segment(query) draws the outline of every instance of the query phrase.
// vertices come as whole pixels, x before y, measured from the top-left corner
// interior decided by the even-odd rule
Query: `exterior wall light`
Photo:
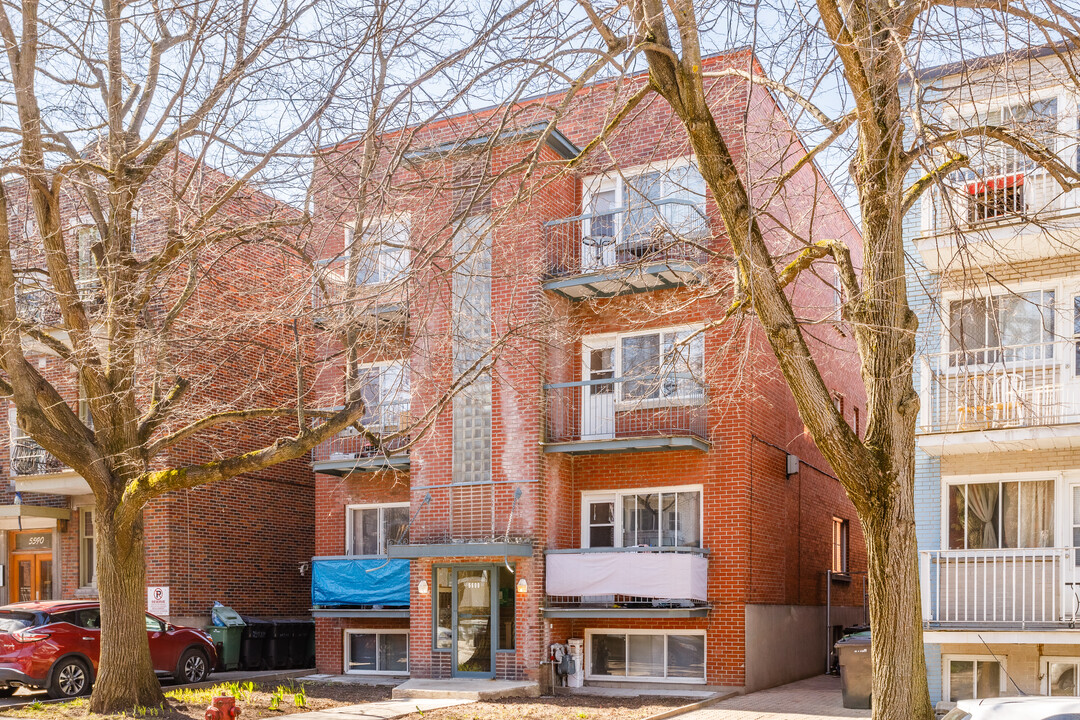
[[[526,594],[528,591],[528,584],[525,578],[522,578],[517,581],[516,586],[516,590],[518,594]]]
[[[422,578],[418,583],[417,590],[420,595],[429,595],[429,585],[427,581]]]

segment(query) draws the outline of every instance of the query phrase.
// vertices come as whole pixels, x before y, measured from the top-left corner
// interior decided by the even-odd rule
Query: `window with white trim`
[[[94,521],[94,507],[81,507],[78,511],[79,563],[79,581],[80,587],[96,587],[96,567]]]
[[[358,254],[356,277],[356,285],[372,285],[400,280],[408,273],[410,262],[409,240],[410,236],[410,225],[406,218],[373,218],[367,220],[359,238],[356,238],[356,228],[346,228],[346,247]]]
[[[651,400],[684,400],[695,401],[704,397],[704,335],[699,328],[678,328],[623,334],[617,336],[614,373],[624,381],[617,383],[617,399],[625,402]],[[587,337],[582,343],[590,345]]]
[[[956,702],[960,700],[1000,697],[1006,689],[1006,676],[1002,663],[992,657],[970,656],[943,657],[949,702]]]
[[[582,542],[585,547],[702,547],[702,490],[698,487],[681,487],[586,494],[583,498],[583,515],[585,519]]]
[[[586,630],[587,677],[599,679],[618,679],[642,681],[659,680],[690,682],[705,682],[705,633],[692,631],[612,630]]]
[[[1077,681],[1080,676],[1080,658],[1044,656],[1041,661],[1043,682],[1042,689],[1043,694],[1053,696],[1075,697],[1080,695],[1080,688]]]
[[[405,674],[409,673],[408,658],[409,634],[407,630],[357,630],[349,629],[344,631],[345,674]]]
[[[410,374],[408,365],[403,361],[397,361],[361,366],[358,370],[358,380],[365,405],[365,411],[360,423],[370,430],[377,432],[394,432],[408,425],[411,399]]]
[[[1055,481],[1050,479],[1033,480],[957,483],[948,485],[947,531],[949,549],[1034,548],[1053,547],[1055,542],[1054,527]]]
[[[850,530],[849,521],[841,518],[833,517],[832,522],[832,556],[831,569],[833,574],[847,574],[849,570],[849,534]]]
[[[962,365],[1044,359],[1052,358],[1055,333],[1055,290],[1038,290],[1029,292],[1000,294],[984,297],[956,300],[949,303],[949,339],[950,365]]]
[[[346,555],[386,555],[388,545],[407,542],[409,519],[409,502],[377,505],[346,505]]]

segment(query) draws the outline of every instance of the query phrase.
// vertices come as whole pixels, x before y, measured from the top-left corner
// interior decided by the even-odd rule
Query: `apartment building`
[[[924,638],[932,700],[942,702],[1023,692],[1076,696],[1080,658],[1078,546],[1080,542],[1080,370],[1076,333],[1080,331],[1080,254],[1076,191],[1062,192],[1047,170],[1011,149],[980,140],[961,150],[972,158],[971,168],[952,174],[906,218],[906,234],[915,280],[908,285],[921,322],[916,387],[921,394],[916,476]],[[922,71],[919,78],[926,115],[945,128],[976,118],[989,125],[1013,125],[1058,153],[1071,168],[1077,161],[1077,96],[1056,48],[1046,47],[1020,55],[1002,55]]]
[[[215,600],[254,616],[289,617],[309,615],[310,578],[305,572],[315,544],[308,517],[314,508],[314,479],[307,462],[299,460],[225,482],[155,498],[144,511],[148,608],[178,623],[207,624]],[[280,302],[290,269],[282,256],[257,242],[220,252],[209,247],[203,257],[215,257],[177,322],[180,330],[170,346],[169,368],[192,383],[187,401],[196,413],[230,408],[237,400],[264,407],[286,402],[295,390],[295,371],[277,347],[292,355],[292,329],[284,316],[279,327],[271,321],[262,326],[262,343],[250,343],[229,333],[253,331],[253,324],[241,322],[242,315],[255,316],[259,307]],[[0,490],[0,554],[2,603],[30,600],[96,598],[94,517],[95,501],[86,480],[19,430],[14,403],[4,398],[0,463],[7,478]],[[253,449],[291,432],[289,426],[262,420],[254,427],[223,430],[179,443],[163,453],[158,462],[175,467],[204,462],[236,449]],[[98,232],[88,213],[79,215],[80,197],[72,192],[64,195],[64,217],[87,220],[65,229],[78,285],[92,319],[101,309],[100,283],[90,251]],[[136,260],[144,261],[163,246],[168,228],[175,227],[176,205],[168,179],[147,185],[132,243]],[[19,317],[63,338],[58,302],[43,271],[22,272],[16,300]],[[34,216],[20,184],[6,184],[17,270],[42,266]],[[297,217],[295,209],[251,188],[228,201],[209,232],[265,219]],[[30,360],[91,427],[92,423],[72,368],[40,343],[31,345]],[[208,168],[197,168],[184,200],[191,209],[232,179]],[[164,282],[149,312],[162,314],[188,281],[186,271]],[[170,167],[184,174],[195,161],[183,155]],[[259,376],[275,382],[255,383]]]
[[[549,644],[583,640],[585,683],[684,683],[757,689],[824,672],[832,628],[864,622],[864,545],[854,509],[806,433],[761,331],[750,318],[723,321],[732,297],[721,227],[679,122],[659,99],[648,101],[574,174],[562,169],[603,127],[618,102],[646,79],[641,75],[587,86],[551,134],[544,129],[558,95],[462,115],[410,130],[413,145],[391,180],[362,178],[388,196],[393,185],[403,196],[357,218],[363,146],[344,144],[324,149],[314,171],[315,234],[326,238],[326,263],[340,287],[328,289],[327,315],[357,326],[356,378],[370,404],[362,425],[317,448],[313,596],[319,672],[430,678],[473,677],[552,682]],[[731,145],[760,171],[803,152],[774,99],[763,89],[724,79],[714,85],[716,112]],[[807,167],[770,208],[792,226],[848,241],[858,250],[857,230],[822,176]],[[843,337],[834,335],[814,348],[845,417],[858,429],[863,400],[853,353]],[[793,300],[808,317],[836,318],[834,287],[810,275],[794,289]],[[743,51],[711,57],[710,67],[746,67],[752,57]],[[346,366],[325,382],[341,396]],[[739,132],[745,107],[752,108],[750,133]],[[771,230],[779,254],[788,237]],[[393,148],[406,131],[380,144]]]

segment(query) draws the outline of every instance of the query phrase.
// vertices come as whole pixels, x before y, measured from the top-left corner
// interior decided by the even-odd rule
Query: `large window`
[[[701,547],[702,493],[700,487],[664,489],[588,494],[583,497],[583,515],[585,523],[582,541],[585,547],[631,547],[635,546],[656,547]]]
[[[950,549],[1038,548],[1054,546],[1054,480],[1026,480],[1022,481],[1000,481],[953,484],[948,487],[948,540]]]
[[[1006,677],[1001,664],[992,657],[943,657],[947,675],[949,702],[955,702],[966,699],[999,697],[1004,689]]]
[[[659,631],[597,630],[586,632],[588,667],[588,677],[600,679],[663,680],[689,682],[705,682],[705,633],[690,631]]]
[[[391,362],[359,367],[358,377],[365,406],[365,412],[361,422],[366,427],[374,431],[389,432],[397,431],[408,424],[411,395],[409,367],[403,362]]]
[[[378,218],[369,220],[362,231],[358,243],[355,234],[355,230],[351,228],[347,229],[346,243],[358,256],[356,280],[358,285],[371,285],[396,281],[404,277],[408,270],[410,261],[409,240],[409,224],[407,220],[399,218]]]
[[[1053,357],[1055,291],[1051,290],[1024,292],[953,301],[949,304],[950,326],[949,351],[953,353],[951,365],[1046,359]]]
[[[588,360],[591,379],[605,379],[613,373],[624,381],[615,384],[619,387],[617,399],[624,401],[639,401],[653,399],[701,399],[704,395],[704,335],[699,327],[658,330],[617,336],[614,364],[601,339],[586,338],[583,345],[601,348],[591,350]]]
[[[345,656],[345,672],[349,674],[405,674],[409,672],[408,661],[408,630],[368,630],[346,630],[344,638]]]
[[[410,519],[408,502],[382,505],[355,505],[346,507],[346,549],[348,555],[385,555],[389,544],[400,544],[407,541],[409,523]]]
[[[96,586],[96,563],[94,525],[94,510],[90,507],[79,508],[78,516],[79,530],[79,582],[81,587]]]

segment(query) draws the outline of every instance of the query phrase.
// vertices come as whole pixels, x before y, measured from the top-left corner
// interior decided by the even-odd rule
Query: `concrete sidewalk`
[[[305,720],[388,720],[419,711],[424,712],[456,705],[467,704],[473,701],[458,699],[419,699],[378,701],[287,716]]]
[[[871,718],[871,710],[843,709],[839,678],[823,675],[782,686],[721,701],[712,706],[677,716],[681,720],[838,720],[848,718]]]

